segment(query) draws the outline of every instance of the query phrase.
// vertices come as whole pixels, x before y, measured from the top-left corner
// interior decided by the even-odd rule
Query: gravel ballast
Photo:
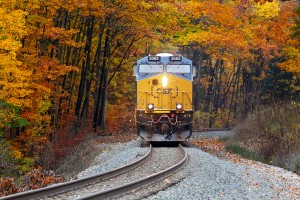
[[[139,159],[142,156],[146,154],[149,150],[148,148],[141,148],[140,146],[142,141],[143,140],[139,139],[133,141],[125,143],[110,144],[106,144],[98,145],[98,148],[102,150],[104,152],[100,154],[100,155],[96,157],[91,167],[83,171],[77,175],[77,178],[81,178],[94,175],[112,170],[124,165],[128,164],[134,161]]]
[[[236,199],[300,199],[300,176],[280,168],[252,161],[245,160],[245,162],[234,163],[230,161],[220,159],[197,148],[192,147],[185,148],[189,156],[189,163],[173,177],[180,177],[177,183],[151,196],[149,196],[145,199]],[[78,174],[78,178],[89,176],[109,170],[113,169],[122,165],[133,161],[147,152],[149,148],[140,148],[141,139],[139,139],[126,143],[121,143],[112,145],[102,146],[106,151],[98,156],[95,160],[93,166]],[[216,132],[215,134],[222,136],[225,134]]]
[[[300,190],[296,190],[300,188],[300,177],[297,175],[279,168],[262,164],[260,163],[255,164],[255,162],[248,166],[240,164],[235,164],[228,161],[218,159],[218,158],[202,151],[196,148],[189,148],[187,151],[189,155],[189,162],[185,169],[179,171],[186,176],[182,181],[175,185],[157,193],[157,194],[149,197],[146,199],[229,199],[300,199]]]

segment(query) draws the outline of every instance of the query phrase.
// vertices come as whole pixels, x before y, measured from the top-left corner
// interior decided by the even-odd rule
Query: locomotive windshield
[[[140,65],[139,66],[139,73],[159,73],[163,72],[163,65],[151,64],[142,64]]]
[[[171,64],[173,65],[166,65],[167,69],[167,72],[172,73],[182,73],[187,74],[191,73],[191,69],[190,65],[177,65]]]
[[[171,54],[162,53],[164,54],[158,54],[155,56],[146,56],[136,62],[136,64],[134,68],[134,72],[137,81],[155,76],[159,74],[165,73],[173,75],[187,80],[192,81],[195,73],[193,66],[192,61],[185,57],[181,56],[174,56]]]

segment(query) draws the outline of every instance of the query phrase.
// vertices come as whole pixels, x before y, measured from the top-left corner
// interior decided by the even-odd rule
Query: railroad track
[[[217,131],[229,131],[232,129],[230,128],[195,128],[194,127],[193,132],[202,132]]]
[[[143,165],[143,163],[147,162],[153,153],[153,149],[151,145],[148,152],[148,153],[140,159],[130,164],[111,171],[94,176],[64,183],[26,192],[16,194],[5,197],[0,199],[20,199],[24,200],[31,199],[49,199],[54,198],[59,199],[61,194],[67,193],[77,189],[84,189],[95,184],[100,183],[103,181],[111,179],[116,176],[118,179],[120,174],[126,174],[136,168]],[[182,154],[183,159],[164,170],[155,173],[147,176],[143,178],[126,183],[116,187],[111,187],[103,191],[90,193],[89,191],[87,196],[79,197],[72,196],[72,199],[100,199],[111,198],[131,191],[145,186],[169,176],[179,170],[187,161],[187,155],[185,151],[181,145],[180,150]]]

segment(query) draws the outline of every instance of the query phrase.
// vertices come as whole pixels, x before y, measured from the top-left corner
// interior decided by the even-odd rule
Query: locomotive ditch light
[[[183,108],[182,104],[178,103],[177,105],[176,103],[176,110],[182,110],[182,106]]]
[[[154,110],[154,104],[150,103],[147,105],[147,109],[150,110]]]

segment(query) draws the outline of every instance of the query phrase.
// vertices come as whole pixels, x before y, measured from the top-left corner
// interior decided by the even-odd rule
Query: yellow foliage
[[[12,156],[17,159],[19,159],[23,157],[22,153],[18,150],[16,149],[11,149],[12,153]]]
[[[282,50],[283,55],[284,55],[289,59],[296,59],[298,58],[299,60],[300,56],[300,52],[299,49],[295,49],[297,48],[290,46],[286,46],[288,47],[284,47]]]
[[[43,95],[45,96],[43,101],[40,101],[38,105],[38,109],[39,113],[44,114],[47,112],[51,105],[51,103],[48,97],[49,96]]]
[[[26,34],[25,22],[25,18],[26,13],[20,10],[15,10],[10,12],[8,8],[0,8],[0,78],[1,76],[0,83],[1,91],[0,95],[0,99],[4,99],[6,101],[14,104],[20,106],[23,104],[22,99],[33,92],[29,89],[28,90],[31,72],[26,70],[22,70],[19,68],[22,63],[16,59],[17,52],[21,45],[21,40]],[[4,2],[0,1],[1,5]]]
[[[282,69],[288,72],[291,72],[297,75],[300,75],[300,58],[294,58],[296,59],[291,59],[286,61],[282,63],[278,63],[277,66]]]
[[[235,122],[234,115],[235,114],[231,112],[227,109],[223,109],[225,110],[219,110],[218,113],[213,115],[214,120],[214,124],[213,126],[217,128],[224,127],[225,127],[227,122],[230,127],[234,126]]]
[[[269,18],[277,17],[279,14],[280,9],[279,8],[279,1],[275,0],[271,2],[267,1],[263,3],[262,2],[254,3],[254,10],[257,15],[257,16],[268,19]]]
[[[0,8],[0,28],[1,26],[0,33],[0,38],[1,40],[6,39],[10,39],[18,41],[20,41],[21,38],[26,35],[25,18],[23,17],[25,17],[27,13],[21,10],[16,10],[9,12],[5,11],[7,10],[3,8]]]
[[[299,75],[300,73],[300,53],[299,49],[293,48],[295,47],[287,46],[289,47],[285,47],[282,49],[282,53],[287,59],[287,60],[281,63],[277,63],[277,66],[283,70],[288,71],[286,72],[291,72],[297,75]]]
[[[48,125],[50,120],[43,116],[45,114],[49,107],[50,102],[49,97],[51,90],[40,83],[43,78],[42,76],[38,81],[38,77],[32,73],[36,68],[33,63],[31,70],[28,66],[27,60],[19,54],[22,46],[21,42],[27,34],[27,28],[25,18],[27,13],[17,9],[25,5],[20,5],[20,1],[6,1],[0,0],[0,86],[1,90],[0,95],[0,99],[20,108],[20,113],[16,114],[7,110],[2,109],[0,113],[0,118],[3,119],[0,124],[0,128],[16,125],[20,128],[22,122],[23,127],[26,126],[24,132],[11,140],[12,144],[11,152],[13,157],[21,161],[26,155],[26,151],[34,146],[37,147],[44,142],[44,138],[39,136],[44,126]],[[26,60],[24,65],[18,58]],[[11,124],[16,121],[17,120],[19,124]],[[29,124],[23,124],[26,119]],[[24,145],[20,141],[27,141]],[[33,59],[28,59],[34,63]],[[38,8],[33,6],[31,9]],[[61,70],[57,73],[63,73]],[[36,0],[32,0],[31,4]]]
[[[209,120],[210,114],[207,112],[196,111],[195,113],[194,111],[193,121],[193,125],[196,129],[207,128],[209,124]]]

